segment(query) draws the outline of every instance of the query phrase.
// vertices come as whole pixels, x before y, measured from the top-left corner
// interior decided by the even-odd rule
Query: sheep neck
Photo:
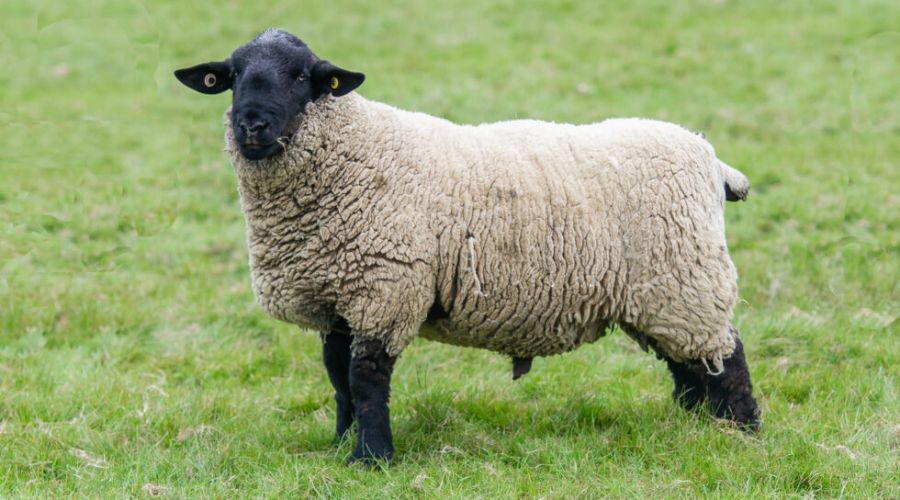
[[[326,97],[309,104],[304,113],[298,116],[294,124],[296,132],[285,144],[285,150],[282,154],[260,161],[251,161],[241,156],[234,141],[233,131],[226,111],[226,149],[231,155],[243,207],[261,215],[267,207],[280,212],[287,206],[292,206],[302,212],[321,208],[323,200],[332,196],[338,186],[345,185],[363,170],[364,156],[371,153],[372,143],[364,138],[367,119],[361,97],[351,94],[341,98]],[[354,144],[359,147],[347,147]]]

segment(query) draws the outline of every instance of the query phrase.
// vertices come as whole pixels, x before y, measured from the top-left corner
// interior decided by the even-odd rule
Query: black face
[[[234,51],[231,57],[221,62],[211,62],[175,71],[175,76],[185,85],[201,93],[217,94],[232,88],[233,94],[231,117],[236,142],[242,155],[251,160],[259,160],[270,157],[283,151],[282,143],[295,132],[291,128],[294,118],[304,110],[306,104],[326,94],[342,96],[357,88],[364,80],[364,74],[347,71],[318,58],[301,40],[286,32],[271,29],[259,35],[256,39]]]

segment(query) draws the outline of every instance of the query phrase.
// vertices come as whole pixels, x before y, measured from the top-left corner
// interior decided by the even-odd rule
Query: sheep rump
[[[737,296],[737,275],[727,250],[724,232],[725,185],[738,196],[746,196],[746,177],[717,159],[712,146],[699,136],[674,124],[642,119],[616,119],[580,126],[521,120],[474,126],[458,125],[426,114],[402,111],[352,94],[338,98],[327,96],[309,104],[297,120],[296,132],[281,155],[256,162],[240,156],[226,112],[226,148],[231,154],[245,217],[254,292],[261,305],[275,318],[329,332],[343,317],[358,337],[379,339],[391,355],[397,355],[418,335],[445,343],[482,348],[521,358],[562,353],[598,339],[611,324],[618,324],[645,347],[651,343],[675,360],[712,360],[718,367],[736,348],[730,323]]]

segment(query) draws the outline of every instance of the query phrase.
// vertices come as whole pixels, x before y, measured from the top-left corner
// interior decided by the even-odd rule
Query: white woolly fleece
[[[226,114],[226,142],[237,176],[247,232],[254,291],[261,305],[275,318],[328,331],[339,315],[347,320],[355,335],[381,339],[392,356],[402,351],[417,334],[441,342],[483,348],[522,358],[566,352],[602,336],[609,325],[616,322],[646,347],[648,339],[676,360],[711,360],[719,368],[736,346],[729,327],[737,294],[737,274],[728,253],[724,233],[724,184],[727,178],[734,189],[746,191],[746,177],[718,160],[706,140],[677,125],[645,119],[616,119],[580,126],[521,120],[474,126],[459,125],[424,114],[404,111],[351,94],[339,98],[325,97],[309,105],[283,155],[254,162],[239,155]],[[430,307],[436,300],[449,317],[423,325]]]

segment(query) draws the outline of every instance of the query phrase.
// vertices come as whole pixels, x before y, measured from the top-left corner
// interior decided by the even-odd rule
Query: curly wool
[[[474,126],[460,125],[424,114],[404,111],[351,94],[340,98],[326,97],[309,104],[283,154],[261,161],[249,161],[239,154],[228,122],[225,142],[233,161],[246,223],[254,292],[263,308],[278,319],[327,331],[343,316],[357,337],[380,339],[392,356],[400,353],[416,335],[446,343],[483,348],[522,358],[562,353],[599,338],[611,324],[619,324],[645,347],[649,339],[675,360],[712,360],[717,367],[734,351],[735,341],[729,327],[737,296],[736,275],[724,238],[724,184],[727,178],[746,193],[746,177],[718,160],[713,149],[702,137],[674,124],[642,119],[616,119],[580,126],[521,120]],[[443,318],[425,323],[428,312],[436,307],[446,313]]]

